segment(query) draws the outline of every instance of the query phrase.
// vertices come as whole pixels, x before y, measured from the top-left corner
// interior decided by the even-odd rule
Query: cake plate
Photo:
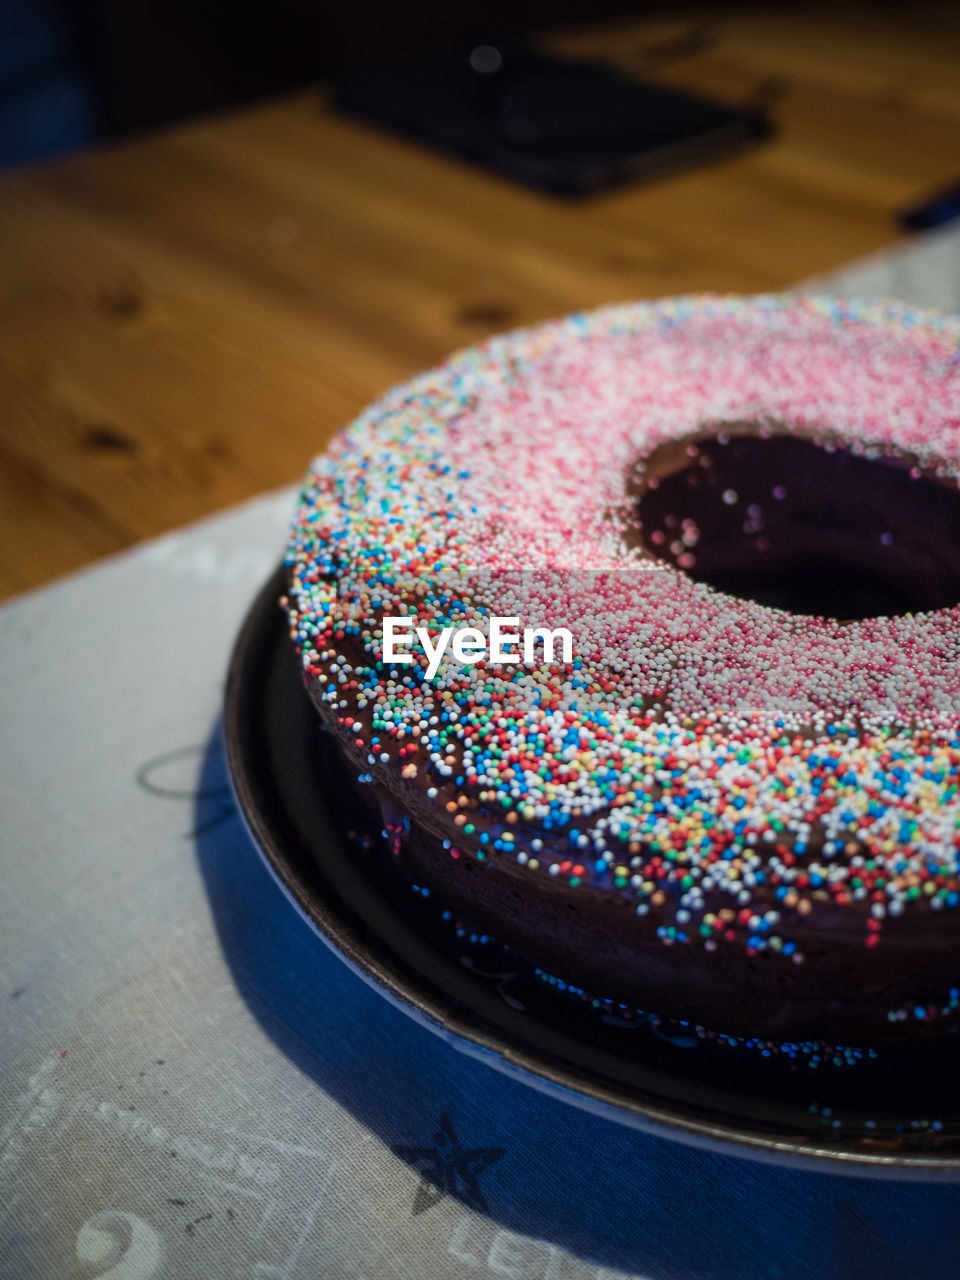
[[[379,835],[305,693],[278,599],[284,586],[279,568],[254,601],[231,655],[222,726],[229,774],[240,813],[259,852],[293,906],[350,968],[402,1011],[456,1048],[533,1087],[635,1129],[728,1154],[843,1174],[960,1182],[960,1107],[955,1084],[960,1075],[960,1045],[863,1055],[839,1067],[815,1054],[734,1044],[693,1027],[576,997],[550,984],[509,950],[450,917],[435,900],[413,891],[382,852]]]

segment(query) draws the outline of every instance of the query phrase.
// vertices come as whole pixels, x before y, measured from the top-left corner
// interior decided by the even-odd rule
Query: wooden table
[[[697,171],[576,204],[556,202],[327,113],[317,92],[0,178],[0,594],[11,593],[298,475],[332,432],[387,386],[489,332],[614,300],[696,290],[778,290],[897,239],[894,211],[960,174],[960,29],[947,8],[868,20],[854,10],[813,17],[757,15],[712,19],[708,25],[650,20],[552,42],[566,50],[604,52],[664,83],[697,88],[732,102],[762,98],[770,103],[779,136],[759,149]]]

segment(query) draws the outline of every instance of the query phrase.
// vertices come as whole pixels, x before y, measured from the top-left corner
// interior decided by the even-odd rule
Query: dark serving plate
[[[279,569],[254,602],[232,654],[225,699],[224,734],[229,773],[240,810],[257,848],[293,905],[351,968],[400,1009],[457,1048],[536,1088],[636,1129],[730,1154],[842,1173],[945,1181],[960,1180],[960,1042],[934,1050],[888,1051],[837,1067],[699,1037],[682,1024],[601,1008],[550,986],[514,954],[443,917],[442,905],[411,890],[382,852],[381,839],[305,694],[278,601],[283,577]]]

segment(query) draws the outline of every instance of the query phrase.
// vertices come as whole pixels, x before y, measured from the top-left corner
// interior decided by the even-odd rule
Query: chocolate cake
[[[697,297],[614,307],[488,340],[382,397],[315,459],[299,498],[288,547],[286,608],[307,691],[388,833],[384,858],[544,972],[587,993],[743,1037],[864,1044],[932,1042],[953,1032],[960,1003],[960,493],[960,321],[888,304],[857,304],[829,299]],[[573,652],[498,665],[444,655],[432,680],[415,644],[408,662],[383,662],[385,617],[407,617],[430,632],[472,626],[487,637],[493,615],[573,634]]]

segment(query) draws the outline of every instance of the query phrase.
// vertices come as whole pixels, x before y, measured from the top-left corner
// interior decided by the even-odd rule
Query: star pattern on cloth
[[[434,1147],[392,1146],[393,1153],[414,1166],[420,1174],[420,1181],[415,1194],[412,1214],[418,1215],[439,1202],[447,1195],[455,1196],[476,1210],[489,1215],[489,1208],[478,1181],[478,1175],[506,1154],[503,1148],[480,1148],[466,1149],[461,1145],[449,1115],[442,1112],[438,1130],[433,1136]]]

